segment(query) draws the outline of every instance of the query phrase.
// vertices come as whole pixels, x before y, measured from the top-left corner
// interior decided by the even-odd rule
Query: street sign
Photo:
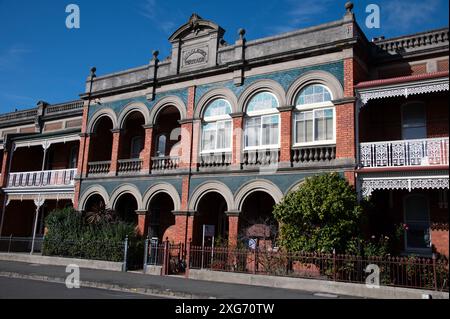
[[[215,237],[215,226],[213,225],[204,225],[204,237],[206,238],[210,238]]]

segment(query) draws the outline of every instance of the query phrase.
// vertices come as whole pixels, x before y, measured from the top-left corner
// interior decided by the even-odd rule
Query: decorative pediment
[[[198,14],[194,13],[190,18],[188,22],[182,26],[176,31],[175,31],[169,39],[170,42],[173,42],[181,40],[188,40],[207,35],[211,33],[217,33],[220,39],[225,32],[220,26],[211,21],[202,19]]]
[[[225,32],[220,26],[210,21],[202,19],[199,15],[193,14],[187,23],[180,27],[169,39],[172,44],[171,69],[171,73],[174,74],[200,69],[214,67],[217,65],[217,54],[219,46]]]

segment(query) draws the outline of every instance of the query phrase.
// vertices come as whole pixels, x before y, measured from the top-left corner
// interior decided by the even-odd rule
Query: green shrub
[[[291,193],[279,204],[275,206],[274,214],[280,225],[280,235],[281,245],[290,251],[319,252],[332,252],[334,248],[338,252],[345,252],[347,243],[358,231],[362,209],[357,200],[356,192],[343,177],[335,173],[308,178],[299,190]]]
[[[78,258],[119,262],[123,261],[124,251],[124,240],[128,236],[130,244],[129,256],[131,261],[144,250],[138,252],[135,248],[140,240],[137,235],[136,230],[134,225],[125,223],[118,221],[110,223],[103,222],[89,225],[82,214],[70,208],[67,209],[56,210],[49,215],[46,220],[47,233],[44,240],[43,249],[43,254],[49,256],[59,256],[73,258]]]

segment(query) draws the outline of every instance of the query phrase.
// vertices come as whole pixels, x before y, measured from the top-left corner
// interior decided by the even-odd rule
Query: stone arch
[[[341,84],[337,78],[329,72],[319,70],[307,72],[300,77],[292,84],[288,90],[286,99],[288,104],[293,106],[296,105],[296,100],[297,96],[302,89],[307,86],[313,84],[321,84],[325,86],[329,89],[332,94],[334,100],[336,100],[344,98],[344,90]]]
[[[227,100],[230,104],[232,108],[232,113],[238,113],[238,100],[236,96],[230,89],[224,88],[220,88],[218,89],[214,89],[207,92],[199,101],[196,106],[194,114],[194,118],[202,118],[207,106],[212,102],[217,99],[223,99]]]
[[[172,198],[174,206],[174,210],[176,211],[180,211],[181,209],[181,201],[180,196],[178,192],[173,185],[166,183],[159,183],[150,187],[145,193],[143,197],[143,204],[144,210],[149,208],[151,202],[154,197],[161,193],[165,193],[167,194]]]
[[[118,201],[122,195],[127,194],[131,194],[136,200],[138,206],[138,210],[141,211],[146,209],[143,208],[142,201],[142,196],[140,192],[135,185],[129,184],[124,184],[119,187],[115,189],[112,193],[110,197],[110,202],[111,208],[115,209]]]
[[[291,192],[295,192],[299,190],[304,184],[306,180],[304,179],[302,179],[302,180],[295,183],[289,187],[285,194],[286,195],[290,194]]]
[[[107,208],[111,208],[110,203],[109,197],[108,193],[104,187],[99,185],[95,185],[87,188],[80,197],[79,202],[79,209],[80,211],[84,211],[86,207],[85,207],[89,199],[94,195],[98,195],[102,197],[105,203],[106,207]]]
[[[146,105],[144,103],[140,102],[132,102],[125,106],[123,110],[121,112],[118,119],[118,127],[122,129],[124,125],[126,120],[130,114],[134,112],[138,112],[141,113],[145,120],[145,125],[149,125],[150,123],[150,112]]]
[[[284,196],[280,189],[273,183],[267,180],[261,180],[256,180],[249,182],[245,184],[236,192],[235,199],[236,208],[238,211],[242,211],[243,205],[247,197],[251,194],[255,192],[260,191],[265,192],[272,196],[276,204],[280,203]]]
[[[238,103],[238,112],[245,113],[247,104],[250,99],[256,94],[265,91],[267,91],[275,95],[278,100],[280,107],[286,106],[286,95],[285,91],[281,85],[277,82],[273,80],[260,80],[255,82],[251,85],[243,92],[239,98]]]
[[[220,182],[206,182],[196,188],[192,195],[188,206],[190,211],[196,211],[199,203],[203,196],[209,193],[214,192],[221,194],[227,203],[227,207],[228,211],[233,211],[235,208],[234,198],[232,193],[228,187],[224,184]]]
[[[155,125],[159,114],[163,109],[169,106],[173,106],[177,108],[180,114],[180,117],[181,121],[186,120],[187,114],[187,110],[186,106],[182,100],[178,97],[174,96],[167,96],[162,99],[156,103],[153,107],[150,112],[150,117],[149,121],[150,125]]]
[[[105,116],[110,118],[112,122],[113,126],[113,129],[117,129],[119,128],[118,123],[118,121],[116,113],[111,109],[101,109],[93,114],[88,123],[87,130],[88,133],[94,133],[94,130],[96,125],[101,118],[105,117]]]

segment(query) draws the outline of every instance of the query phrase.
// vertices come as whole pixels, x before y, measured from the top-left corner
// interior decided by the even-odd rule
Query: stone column
[[[112,150],[111,159],[110,174],[111,176],[115,176],[117,175],[118,167],[118,163],[120,151],[121,143],[121,130],[119,129],[114,129],[116,130],[112,130],[113,136]]]

